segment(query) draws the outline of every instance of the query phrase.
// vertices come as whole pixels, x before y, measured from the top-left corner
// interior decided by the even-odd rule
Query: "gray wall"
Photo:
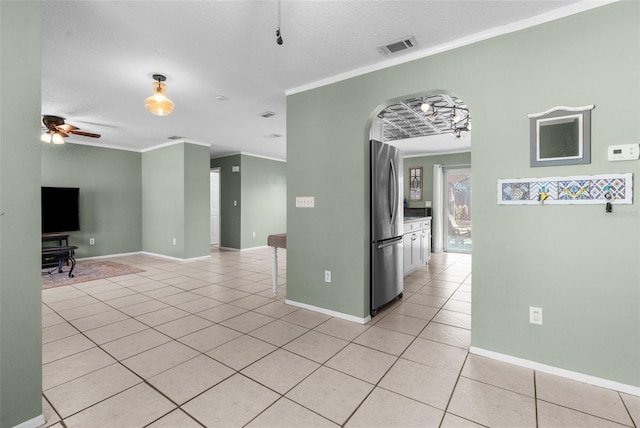
[[[200,145],[184,144],[184,204],[185,228],[184,237],[185,241],[184,258],[198,257],[210,254],[210,195],[209,158],[210,154],[209,147]]]
[[[241,249],[241,180],[242,168],[239,173],[232,172],[232,166],[240,166],[241,160],[241,155],[226,156],[228,157],[210,159],[210,168],[220,168],[220,220],[221,224],[220,231],[220,246],[226,248]],[[234,207],[234,201],[236,201],[236,205]]]
[[[40,219],[40,160],[41,144],[39,140],[40,104],[40,63],[41,25],[40,2],[15,2],[1,1],[0,6],[0,49],[2,57],[0,64],[0,182],[0,228],[0,427],[11,427],[41,415],[42,363],[40,249],[41,244]]]
[[[185,143],[180,143],[142,153],[142,249],[148,252],[182,258],[205,256],[210,254],[209,243],[209,169],[208,165],[209,153],[207,147]],[[175,237],[176,245],[172,244]]]
[[[433,201],[433,164],[442,164],[445,168],[449,165],[471,165],[471,152],[462,153],[404,158],[404,192],[408,207],[425,208],[425,201]],[[422,201],[409,201],[409,184],[408,176],[409,168],[414,168],[416,167],[422,167],[424,176],[423,189],[423,197]]]
[[[286,163],[246,155],[242,155],[242,185],[241,236],[242,248],[258,247],[267,245],[267,235],[286,232]]]
[[[141,153],[73,144],[57,145],[44,144],[42,152],[42,185],[57,187],[80,187],[80,231],[70,233],[70,244],[78,246],[76,253],[78,258],[140,251],[142,247],[141,170]],[[95,245],[89,245],[89,238],[95,238]]]
[[[211,159],[210,168],[220,168],[221,176],[221,202],[220,206],[221,214],[221,247],[243,249],[266,246],[268,235],[286,232],[286,163],[247,155],[233,155],[231,156]],[[231,168],[236,165],[241,167],[239,173],[231,172]],[[236,200],[238,205],[233,206]]]
[[[623,262],[640,260],[639,186],[634,186],[634,205],[617,205],[609,216],[601,205],[497,206],[496,185],[498,178],[535,177],[624,172],[640,173],[639,162],[607,162],[605,153],[609,144],[640,141],[640,2],[619,2],[553,22],[287,97],[288,250],[287,255],[287,298],[365,318],[369,302],[368,253],[368,131],[373,116],[393,99],[444,91],[459,96],[469,105],[473,120],[472,158],[474,226],[472,346],[640,387],[640,310],[640,266]],[[596,104],[592,119],[592,163],[587,165],[529,168],[529,114],[559,105],[580,106]],[[538,306],[544,309],[544,326],[535,326],[528,323],[528,306]],[[295,209],[294,196],[316,196],[316,209]],[[323,284],[323,270],[334,270],[332,285]]]

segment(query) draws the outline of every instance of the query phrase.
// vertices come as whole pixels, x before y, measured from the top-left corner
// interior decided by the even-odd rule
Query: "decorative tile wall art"
[[[633,173],[622,173],[620,174],[606,174],[586,176],[549,177],[541,178],[507,179],[499,179],[497,187],[498,201],[499,205],[546,204],[603,204],[607,202],[605,195],[609,192],[613,197],[611,203],[618,204],[632,204],[633,190]]]

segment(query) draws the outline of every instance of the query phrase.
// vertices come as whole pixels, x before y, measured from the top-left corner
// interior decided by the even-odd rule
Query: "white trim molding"
[[[79,258],[75,259],[78,261],[94,260],[101,259],[120,257],[130,256],[134,256],[142,254],[140,251],[136,252],[121,253],[106,255],[94,256]]]
[[[559,110],[573,112],[580,112],[594,109],[596,105],[586,105],[588,106],[578,107],[559,106],[553,107],[543,112],[537,113],[528,114],[528,118],[533,118],[540,117]]]
[[[593,385],[626,393],[636,396],[640,396],[640,387],[621,383],[614,381],[585,374],[564,369],[508,355],[472,346],[468,349],[471,354],[477,355],[512,364],[542,372]]]
[[[14,426],[14,428],[35,428],[43,425],[47,422],[42,414],[40,415],[35,417],[31,419]]]
[[[168,259],[176,261],[186,262],[207,259],[211,257],[210,255],[194,257],[190,258],[179,258],[171,256],[155,253],[144,251],[137,251],[139,252],[134,252],[113,254],[80,258],[76,259],[77,261],[81,261],[101,259],[113,258],[131,256],[137,256],[141,255],[150,256]]]
[[[324,308],[319,307],[303,303],[285,299],[285,303],[294,306],[310,310],[316,312],[342,319],[360,324],[365,324],[372,319],[370,315],[364,318],[358,317]]]
[[[201,256],[189,258],[180,258],[161,254],[144,251],[141,251],[141,252],[137,254],[152,256],[183,262],[195,261],[199,260],[208,259],[212,256],[211,255]]]
[[[153,146],[139,150],[140,153],[144,153],[158,149],[178,144],[189,144],[203,146],[211,148],[211,144],[191,141],[187,141],[185,140],[181,139],[179,140],[171,141],[163,143]]]
[[[213,157],[209,158],[212,160],[217,159],[221,159],[227,157],[233,156],[240,155],[248,156],[258,158],[269,160],[286,163],[286,159],[284,159],[260,155],[248,152],[231,152],[231,153],[223,155],[217,155]]]
[[[584,0],[536,16],[511,23],[503,26],[497,27],[437,46],[421,50],[392,59],[355,69],[320,80],[285,90],[285,95],[287,96],[325,86],[362,75],[419,59],[431,56],[475,43],[543,24],[613,3],[620,0]]]

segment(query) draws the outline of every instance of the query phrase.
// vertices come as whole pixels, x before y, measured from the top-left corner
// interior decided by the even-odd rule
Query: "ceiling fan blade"
[[[63,124],[61,125],[56,126],[57,129],[63,132],[71,132],[69,131],[80,129],[70,124]]]
[[[77,130],[77,129],[73,130],[69,130],[68,132],[72,134],[77,135],[95,138],[100,138],[100,134],[91,133]]]
[[[53,134],[57,134],[63,137],[64,138],[68,137],[69,135],[66,133],[62,131],[58,130],[54,132],[51,133]]]

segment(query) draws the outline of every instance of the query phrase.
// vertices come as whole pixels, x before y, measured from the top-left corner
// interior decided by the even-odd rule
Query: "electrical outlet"
[[[172,240],[172,244],[175,245],[177,244],[177,242],[176,238],[173,238]]]
[[[257,237],[256,236],[256,232],[253,232],[253,238]]]
[[[542,325],[543,321],[542,308],[536,307],[529,307],[530,323],[533,324]]]
[[[95,239],[94,238],[90,238],[89,240],[89,244],[92,245],[96,244],[95,243]]]
[[[326,283],[331,283],[331,271],[327,271],[329,270],[325,271],[325,277],[324,279]]]
[[[237,206],[237,202],[235,199],[233,202],[233,206]]]

